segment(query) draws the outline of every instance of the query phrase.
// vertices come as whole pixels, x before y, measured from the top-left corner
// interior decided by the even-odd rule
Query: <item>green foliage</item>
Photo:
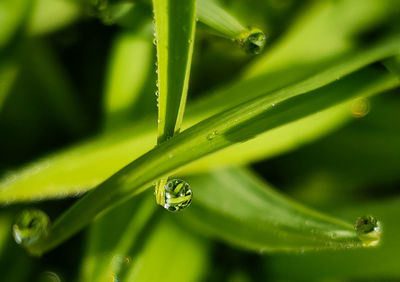
[[[341,279],[398,280],[397,206],[399,171],[398,97],[399,85],[400,7],[397,0],[338,1],[147,0],[54,0],[16,1],[4,0],[0,5],[0,195],[0,269],[4,281],[43,281],[209,281],[312,280]],[[240,51],[230,41],[237,43],[245,52]]]

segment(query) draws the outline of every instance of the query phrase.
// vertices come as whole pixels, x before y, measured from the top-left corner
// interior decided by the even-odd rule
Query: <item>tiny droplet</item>
[[[374,217],[370,215],[365,215],[367,216],[362,216],[357,219],[354,228],[357,233],[358,236],[362,242],[364,246],[375,246],[379,243],[381,236],[382,231],[381,227],[381,223]]]
[[[172,179],[167,182],[164,187],[165,191],[164,195],[165,201],[164,208],[169,211],[174,212],[179,211],[189,206],[191,202],[192,196],[192,192],[188,183],[182,180],[178,179]]]
[[[246,53],[253,54],[253,55],[260,54],[264,48],[266,43],[266,37],[264,33],[259,29],[255,28],[253,28],[243,34],[238,41],[240,46],[244,49]]]
[[[37,209],[23,210],[17,217],[12,227],[13,235],[14,238],[17,243],[26,246],[28,246],[35,242],[41,238],[47,236],[50,223],[48,216],[42,211]]]
[[[218,131],[216,130],[214,130],[206,136],[207,140],[211,141],[212,140],[216,137],[217,134],[218,136]]]

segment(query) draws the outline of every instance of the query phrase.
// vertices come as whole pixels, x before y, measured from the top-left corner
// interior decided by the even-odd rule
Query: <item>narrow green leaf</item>
[[[65,26],[71,23],[77,19],[80,15],[80,9],[78,1],[68,0],[36,0],[32,9],[32,15],[29,19],[27,30],[28,34],[32,36],[45,34],[52,32]]]
[[[400,247],[398,234],[400,233],[400,226],[398,223],[398,216],[400,212],[399,197],[396,196],[390,199],[382,199],[378,202],[365,202],[362,204],[352,205],[342,209],[335,208],[332,212],[344,218],[350,218],[364,214],[372,214],[382,221],[383,227],[382,242],[378,248],[359,249],[347,250],[339,250],[335,252],[328,252],[306,253],[301,255],[289,254],[275,254],[266,258],[265,265],[269,269],[272,279],[308,281],[320,281],[325,279],[346,280],[356,280],[360,281],[364,280],[390,280],[395,281],[400,279],[400,270],[398,266]],[[286,271],[289,267],[292,271]]]
[[[229,242],[240,247],[262,252],[285,251],[297,251],[362,247],[363,243],[356,234],[353,225],[332,217],[327,216],[299,204],[279,194],[268,185],[249,171],[237,167],[194,176],[187,178],[196,194],[196,200],[191,208],[179,216],[186,226],[191,226],[210,236]]]
[[[385,71],[372,69],[365,69],[357,72],[343,79],[347,80],[346,87],[340,86],[339,82],[330,84],[321,92],[321,88],[313,91],[313,87],[319,87],[323,80],[329,81],[344,69],[336,69],[325,74],[314,77],[309,80],[238,106],[203,121],[168,140],[126,166],[104,182],[96,189],[81,199],[60,217],[56,220],[48,237],[44,238],[31,245],[29,250],[34,253],[41,253],[54,247],[81,229],[103,210],[139,193],[148,188],[156,180],[199,158],[227,147],[235,143],[241,142],[254,138],[258,134],[283,124],[347,101],[359,95],[360,88],[357,86],[360,81],[364,82],[364,95],[369,95],[383,86],[389,88],[398,85],[398,80]]]
[[[117,36],[113,44],[106,81],[105,92],[105,117],[106,128],[113,128],[125,120],[129,120],[129,117],[133,115],[131,112],[133,105],[137,102],[142,91],[148,75],[152,70],[151,66],[153,56],[151,39],[139,32],[125,31]]]
[[[400,54],[397,55],[384,61],[383,63],[386,68],[394,74],[398,76],[400,80]]]
[[[15,35],[19,29],[23,28],[24,23],[30,11],[31,4],[29,0],[2,0],[0,3],[0,52],[4,48]]]
[[[193,51],[196,20],[196,0],[184,0],[180,1],[166,0],[153,0],[155,27],[155,40],[157,48],[158,77],[157,84],[158,89],[156,94],[158,97],[157,101],[158,113],[158,133],[157,144],[160,144],[173,137],[174,134],[179,133],[181,126],[186,103],[190,71]],[[161,205],[165,205],[164,194],[164,186],[168,178],[163,178],[157,183],[155,191],[157,203]]]
[[[199,0],[197,14],[199,20],[206,25],[217,32],[218,36],[219,35],[237,42],[247,53],[254,54],[260,54],[264,47],[266,42],[266,36],[260,29],[244,27],[236,18],[223,8],[214,0]]]
[[[125,129],[76,146],[68,150],[30,164],[19,172],[7,175],[0,184],[0,202],[6,203],[51,197],[63,197],[86,191],[103,181],[131,161],[152,148],[155,144],[155,133],[147,122],[136,127],[129,127]],[[214,166],[232,163],[232,161],[239,162],[245,153],[243,161],[247,161],[272,155],[287,149],[293,148],[301,142],[320,136],[311,133],[329,123],[331,128],[347,119],[347,114],[345,108],[334,110],[326,113],[326,123],[314,124],[313,120],[318,120],[321,113],[315,115],[306,120],[293,123],[285,129],[278,127],[267,132],[259,138],[249,142],[232,146],[238,158],[227,157],[222,153],[215,155],[217,162],[211,157],[196,164],[191,168],[186,166],[187,170],[193,171]],[[399,43],[395,40],[389,40],[374,47],[341,59],[342,63],[337,66],[328,69],[303,83],[291,86],[287,89],[296,93],[302,93],[331,82],[342,76],[363,66],[386,57],[396,52]],[[236,88],[231,88],[217,93],[205,102],[191,108],[192,113],[187,124],[189,126],[200,120],[244,102],[260,95],[271,91],[268,96],[273,104],[279,100],[276,93],[289,93],[286,89],[275,92],[260,79],[243,95],[236,99],[244,91],[246,83],[242,83]],[[384,81],[380,87],[365,87],[370,83],[379,83],[379,77],[373,77],[366,83],[360,79],[357,83],[360,91],[354,96],[362,96],[367,92],[371,94],[378,93],[388,88]],[[337,83],[345,88],[354,83],[352,79]],[[344,94],[329,86],[331,92],[337,91],[339,96]],[[264,142],[268,142],[274,150],[264,146]],[[304,128],[303,124],[307,128],[298,133],[298,128]],[[220,102],[219,97],[226,97]],[[314,126],[308,130],[310,123]],[[294,139],[288,136],[295,135]],[[322,88],[321,93],[326,90]]]
[[[0,62],[0,113],[2,108],[2,107],[6,100],[8,94],[12,85],[14,82],[18,72],[18,64],[16,58],[15,58],[5,57],[7,58],[2,58]]]
[[[190,70],[191,65],[194,42],[196,10],[196,0],[153,0],[155,24],[157,52],[158,72],[158,143],[162,143],[170,138],[176,133],[180,131],[187,95]]]

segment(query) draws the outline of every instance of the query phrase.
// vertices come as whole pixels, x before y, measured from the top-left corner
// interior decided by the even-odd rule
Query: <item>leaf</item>
[[[260,29],[254,28],[245,28],[237,19],[224,9],[214,0],[198,0],[198,9],[197,14],[199,21],[205,24],[215,31],[219,35],[235,41],[243,48],[245,52],[252,54],[260,54],[264,47],[266,42],[266,36]]]
[[[155,144],[155,132],[151,130],[151,123],[145,123],[99,137],[93,141],[88,141],[65,151],[43,159],[29,165],[17,173],[12,173],[5,176],[0,184],[0,202],[5,203],[25,200],[40,199],[46,197],[63,197],[86,191],[103,181],[131,161],[152,148]],[[280,100],[279,96],[289,97],[295,93],[304,93],[318,87],[329,83],[344,75],[361,67],[388,56],[396,50],[399,43],[394,39],[382,43],[373,48],[362,51],[349,57],[345,56],[332,67],[303,82],[275,92],[262,80],[249,80],[254,84],[247,84],[249,88],[245,95],[240,95],[245,88],[246,83],[242,83],[236,88],[229,88],[215,95],[191,108],[192,115],[189,108],[188,122],[185,127],[226,109],[245,102],[246,98],[251,99],[261,95],[263,90],[269,95],[264,99],[270,99],[270,105],[275,104]],[[310,119],[285,121],[286,128],[275,127],[258,138],[242,144],[235,144],[235,162],[241,163],[241,158],[246,155],[242,162],[276,154],[299,145],[299,143],[320,136],[316,132],[327,123],[334,127],[336,118],[338,125],[347,114],[342,108],[330,116],[329,112],[324,113],[327,119],[326,123],[321,123],[320,127],[312,121],[317,120],[322,113],[315,113]],[[395,86],[396,82],[391,82],[390,87],[383,81],[381,87],[367,87],[368,83],[378,82],[380,78],[373,75],[371,79],[365,83],[360,79],[356,79],[360,92],[351,97],[366,95],[365,90],[369,94],[378,93]],[[218,166],[211,156],[207,161],[199,161],[191,171]],[[214,156],[219,160],[221,165],[233,163],[233,156],[227,157],[221,153]],[[349,87],[356,82],[350,79],[346,82],[337,82],[342,87]],[[306,128],[297,134],[299,127],[313,123],[309,132]],[[267,141],[277,149],[271,149],[263,145]],[[338,91],[338,95],[344,95],[333,87],[329,87],[331,93]],[[290,138],[286,139],[290,135],[296,135],[295,139]],[[273,82],[275,77],[269,77]],[[323,87],[319,92],[324,93]],[[190,171],[190,166],[185,168]],[[344,114],[338,114],[342,110]],[[223,101],[219,101],[221,96]],[[212,132],[207,132],[205,136]]]
[[[22,29],[28,14],[30,10],[31,3],[27,0],[2,0],[0,4],[0,27],[1,25],[0,34],[0,52],[13,38],[20,28]]]
[[[184,224],[202,232],[209,236],[225,241],[243,248],[264,252],[287,251],[296,251],[349,248],[362,246],[363,242],[359,239],[354,229],[353,225],[335,218],[324,215],[290,200],[277,192],[264,182],[249,171],[238,168],[231,168],[189,177],[186,179],[194,191],[194,198],[192,206],[188,211],[179,215]]]
[[[194,43],[194,39],[196,18],[196,0],[167,1],[163,0],[153,0],[155,23],[157,52],[158,72],[158,144],[167,140],[180,130],[181,125],[186,102],[190,70]]]
[[[34,36],[50,33],[63,27],[71,23],[77,19],[80,15],[80,9],[78,4],[76,1],[66,0],[36,0],[34,6],[32,10],[32,15],[29,20],[27,31],[29,35]]]
[[[151,39],[145,34],[141,34],[140,32],[124,31],[117,36],[114,41],[109,62],[109,66],[106,79],[105,94],[105,101],[104,105],[106,117],[106,128],[112,128],[118,126],[122,121],[127,120],[133,115],[133,107],[139,99],[149,74],[152,70],[151,66],[153,55]]]
[[[307,253],[302,255],[280,254],[275,254],[266,258],[265,264],[268,268],[272,278],[278,278],[282,280],[320,281],[326,278],[332,279],[349,280],[398,280],[400,277],[400,270],[398,266],[400,247],[398,236],[400,229],[398,222],[398,215],[400,212],[400,200],[397,195],[391,199],[383,199],[378,202],[367,202],[357,205],[352,205],[341,209],[335,208],[333,212],[343,217],[348,218],[364,214],[373,214],[382,221],[384,229],[381,244],[379,248],[346,250],[341,250],[334,252],[329,252]],[[289,267],[291,271],[287,271]]]
[[[87,248],[82,265],[81,277],[80,281],[109,281],[111,276],[117,276],[124,270],[123,267],[130,263],[133,250],[137,249],[144,238],[152,229],[148,224],[154,222],[156,208],[153,195],[147,192],[145,197],[136,197],[119,206],[101,217],[90,226],[87,242]]]
[[[374,93],[378,89],[390,88],[398,84],[398,80],[383,70],[368,69],[360,70],[338,82],[330,84],[325,88],[312,91],[313,87],[317,87],[342,73],[354,64],[349,61],[337,69],[331,70],[303,82],[248,102],[216,115],[197,124],[151,150],[125,167],[101,184],[97,188],[81,199],[60,217],[56,220],[48,237],[38,241],[28,249],[33,253],[41,253],[54,247],[81,229],[103,210],[139,193],[148,188],[158,179],[172,173],[180,167],[204,156],[227,147],[235,143],[242,142],[255,137],[258,134],[286,123],[341,103],[360,95],[367,95]],[[363,88],[358,87],[363,82]],[[359,90],[364,90],[362,94]],[[339,84],[344,81],[343,85]]]
[[[127,271],[126,274],[121,277],[123,281],[155,281],[172,282],[201,281],[208,267],[208,260],[209,246],[205,241],[182,229],[176,225],[166,216],[164,216],[148,238],[142,249],[137,255],[132,257],[132,264]]]

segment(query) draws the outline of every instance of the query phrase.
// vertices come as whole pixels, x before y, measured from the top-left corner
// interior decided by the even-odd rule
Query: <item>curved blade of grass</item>
[[[5,57],[4,59],[2,55],[2,57],[0,63],[0,113],[4,102],[5,102],[10,89],[17,75],[18,69],[18,64],[16,58]]]
[[[264,252],[285,251],[299,252],[307,250],[334,249],[360,247],[364,244],[358,237],[354,229],[353,225],[310,209],[281,195],[264,182],[249,171],[238,168],[229,168],[186,178],[195,192],[196,199],[188,211],[179,215],[185,226],[191,226],[207,235],[233,244],[243,248]]]
[[[116,37],[112,48],[105,88],[105,127],[111,129],[130,117],[131,113],[132,107],[138,100],[150,71],[153,60],[152,43],[148,37],[137,32],[125,31]]]
[[[386,71],[371,69],[367,68],[359,71],[343,79],[346,83],[346,87],[340,86],[339,82],[329,84],[326,88],[312,90],[316,87],[320,86],[323,80],[338,73],[330,72],[327,77],[319,75],[303,82],[248,102],[211,117],[195,125],[158,146],[125,167],[101,184],[97,188],[81,199],[60,217],[55,222],[48,236],[28,247],[30,252],[39,254],[53,248],[87,225],[95,216],[105,209],[131,197],[145,190],[158,179],[175,171],[180,167],[204,156],[227,147],[235,143],[246,141],[263,132],[308,115],[347,101],[360,94],[359,82],[364,82],[364,95],[374,93],[376,86],[381,89],[383,85],[388,88],[398,85],[398,80]]]
[[[218,35],[235,41],[247,52],[253,54],[259,54],[265,46],[266,38],[265,34],[261,30],[244,27],[236,18],[223,8],[214,0],[199,0],[198,5],[197,14],[199,21],[216,31]]]
[[[378,202],[366,202],[354,205],[354,203],[347,207],[339,210],[336,207],[332,212],[336,215],[346,218],[350,218],[364,214],[372,214],[381,220],[384,228],[384,231],[379,248],[358,249],[348,250],[339,250],[336,252],[329,252],[307,253],[302,255],[286,254],[276,254],[266,258],[265,264],[270,270],[272,279],[277,278],[286,280],[313,281],[320,281],[326,279],[351,280],[392,280],[397,281],[400,277],[400,270],[398,266],[400,247],[398,236],[400,232],[400,226],[398,223],[398,216],[400,212],[400,199],[398,195],[390,199],[382,199]],[[289,266],[292,271],[287,271]],[[365,266],[370,264],[370,268]]]
[[[55,156],[41,160],[30,165],[17,174],[11,174],[6,176],[0,186],[0,202],[5,203],[24,200],[39,199],[45,197],[61,197],[85,191],[103,181],[113,173],[143,153],[151,149],[155,144],[154,135],[145,123],[142,127],[131,128],[102,137],[95,141],[82,144]],[[313,125],[313,120],[318,120],[320,114],[315,114],[313,118],[298,123],[297,126],[303,125],[307,126],[312,125],[309,130],[302,130],[299,134],[298,139],[285,139],[286,134],[291,134],[298,131],[296,123],[281,130],[279,126],[271,131],[271,135],[267,132],[259,139],[239,145],[235,145],[236,149],[245,152],[249,150],[253,152],[249,156],[261,157],[282,150],[292,148],[297,144],[289,145],[294,142],[317,136],[312,134],[314,128],[317,133],[317,124]],[[349,59],[345,58],[340,66],[331,68],[312,79],[318,81],[318,85],[309,85],[310,79],[301,85],[306,88],[299,90],[306,91],[333,81],[337,78],[367,64],[383,58],[396,50],[398,43],[395,41],[390,44],[381,46],[356,55]],[[217,165],[210,156],[207,162],[198,163],[197,169]],[[371,94],[383,91],[387,88],[384,82],[381,87],[367,89]],[[207,113],[207,106],[216,105],[204,103],[202,108],[194,108],[193,118],[198,114],[200,109]],[[269,151],[269,148],[260,145],[259,141],[275,146],[276,151]],[[360,92],[355,95],[363,95],[365,83],[361,81],[358,84]],[[218,157],[222,164],[227,164],[222,152]],[[258,87],[251,91],[261,91],[264,86],[259,81]],[[273,94],[269,94],[272,103],[276,102]],[[136,132],[141,133],[140,137],[133,138]],[[224,108],[221,104],[216,104],[217,109]],[[201,118],[208,117],[206,114],[197,117]],[[240,161],[240,153],[235,161]],[[329,124],[329,114],[327,114],[327,123]],[[340,113],[337,121],[342,120]],[[233,104],[226,103],[225,107]],[[260,150],[258,156],[256,148]],[[337,111],[343,111],[343,115],[348,115],[342,110]],[[247,92],[251,97],[252,92]],[[275,135],[278,139],[272,139]],[[374,77],[370,82],[375,81]],[[248,157],[247,161],[252,161]]]

